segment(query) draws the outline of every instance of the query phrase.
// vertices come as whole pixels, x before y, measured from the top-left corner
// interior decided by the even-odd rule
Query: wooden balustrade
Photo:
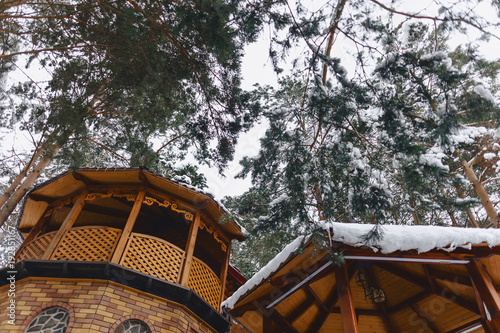
[[[47,233],[34,239],[34,240],[25,245],[22,249],[19,250],[16,256],[16,260],[18,261],[26,259],[41,259],[44,253],[54,236],[57,231],[52,231],[54,232]]]
[[[119,264],[137,271],[174,283],[179,283],[181,268],[186,256],[185,251],[162,239],[148,235],[136,233],[131,233],[128,239],[127,244],[120,259]],[[49,260],[86,261],[111,261],[115,251],[121,230],[102,226],[87,226],[83,227],[75,227],[68,230],[60,241],[55,252]],[[221,286],[220,280],[210,267],[194,256],[189,273],[188,287],[192,289],[210,305],[218,310],[220,304]],[[26,259],[41,259],[57,231],[53,231],[39,236],[19,250],[16,257],[18,261]]]
[[[159,278],[174,283],[178,283],[180,270],[184,257],[184,251],[172,244],[164,240],[152,236],[136,233],[132,233],[129,239],[120,263],[121,265]]]

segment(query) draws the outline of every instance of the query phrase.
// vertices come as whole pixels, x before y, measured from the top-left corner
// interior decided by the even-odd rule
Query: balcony
[[[186,259],[185,251],[174,245],[160,238],[140,233],[131,233],[122,254],[119,254],[119,265],[174,283],[180,283],[182,268]],[[121,229],[101,226],[85,226],[71,228],[66,231],[49,260],[70,261],[112,261],[121,233]],[[215,309],[219,309],[221,296],[221,283],[218,277],[209,266],[194,256],[189,271],[187,285]],[[16,257],[17,261],[28,259],[41,259],[57,231],[53,231],[39,236],[20,249]]]

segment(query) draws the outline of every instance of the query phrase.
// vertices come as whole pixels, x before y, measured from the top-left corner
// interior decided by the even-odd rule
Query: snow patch
[[[490,160],[495,158],[498,156],[494,153],[490,153],[492,152],[488,153],[485,153],[483,156],[485,160]]]
[[[420,253],[424,253],[434,249],[442,249],[448,251],[452,251],[459,247],[468,249],[475,244],[486,243],[491,247],[495,246],[500,244],[500,229],[472,229],[452,227],[428,226],[382,225],[383,238],[380,240],[374,240],[370,245],[375,252],[379,251],[385,254],[397,251],[403,251],[416,250]],[[368,224],[337,223],[333,222],[329,223],[324,223],[320,226],[325,229],[333,228],[333,233],[332,240],[356,247],[364,246],[368,245],[363,240],[363,236],[373,229],[374,225]]]
[[[474,91],[484,99],[485,99],[493,103],[495,103],[495,100],[491,92],[482,85],[478,85],[474,87]]]

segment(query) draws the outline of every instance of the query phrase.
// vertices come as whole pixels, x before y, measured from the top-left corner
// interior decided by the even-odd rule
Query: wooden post
[[[231,242],[229,242],[226,251],[226,257],[222,266],[221,271],[220,277],[221,287],[221,292],[219,304],[220,304],[224,301],[224,297],[226,286],[227,275],[229,263],[230,256]]]
[[[479,309],[479,310],[481,317],[481,322],[486,333],[493,333],[494,329],[494,328],[491,322],[486,319],[486,315],[484,305],[483,306],[483,301],[476,287],[472,282],[472,285],[475,296]]]
[[[79,196],[74,204],[72,208],[66,217],[61,226],[54,236],[52,240],[44,253],[41,259],[44,260],[49,260],[57,248],[60,242],[64,235],[73,225],[77,217],[83,208],[85,202],[85,198],[88,192],[87,190],[84,190]]]
[[[473,258],[467,266],[470,276],[472,282],[477,295],[476,298],[483,318],[491,329],[495,332],[500,332],[500,298],[488,274],[479,259]]]
[[[119,265],[124,250],[129,239],[131,233],[136,221],[138,215],[142,206],[146,191],[140,191],[137,196],[124,228],[122,231],[112,257],[110,261]]]
[[[200,212],[198,211],[195,216],[194,220],[191,225],[187,242],[185,252],[185,258],[184,262],[180,276],[179,283],[180,284],[187,287],[188,283],[189,274],[193,258],[193,256],[196,240],[200,222]]]
[[[352,299],[352,296],[349,284],[349,281],[347,269],[347,265],[345,263],[341,266],[334,265],[334,270],[335,274],[336,282],[340,305],[342,321],[344,330],[345,333],[358,333],[358,329],[355,311]]]

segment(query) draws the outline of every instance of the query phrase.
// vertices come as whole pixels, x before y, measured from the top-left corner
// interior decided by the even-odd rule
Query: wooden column
[[[476,293],[476,299],[482,316],[490,329],[495,332],[500,332],[500,298],[488,274],[479,259],[471,259],[470,263],[466,265]],[[488,320],[489,317],[492,320]]]
[[[44,260],[49,260],[57,248],[61,239],[62,239],[64,235],[73,225],[76,219],[83,208],[85,202],[85,198],[88,193],[85,189],[78,197],[72,208],[66,217],[61,226],[54,236],[52,240],[44,253],[41,259]]]
[[[128,218],[117,244],[112,257],[111,262],[119,264],[125,248],[136,221],[138,215],[140,211],[145,195],[146,191],[140,191],[137,196],[134,204]]]
[[[180,284],[187,287],[188,283],[189,274],[193,258],[193,256],[197,235],[199,229],[200,219],[200,212],[197,212],[194,219],[193,223],[191,225],[187,242],[185,252],[185,257],[184,262],[180,276],[179,283]]]
[[[344,264],[341,266],[334,265],[334,270],[335,274],[336,282],[340,305],[342,321],[344,330],[345,333],[358,333],[357,321],[350,288],[349,283],[349,279],[347,270],[347,266],[348,265]]]
[[[223,302],[224,301],[224,297],[226,286],[227,275],[230,257],[231,242],[229,242],[227,246],[226,253],[226,257],[222,266],[220,277],[221,287],[221,292],[219,304]]]

